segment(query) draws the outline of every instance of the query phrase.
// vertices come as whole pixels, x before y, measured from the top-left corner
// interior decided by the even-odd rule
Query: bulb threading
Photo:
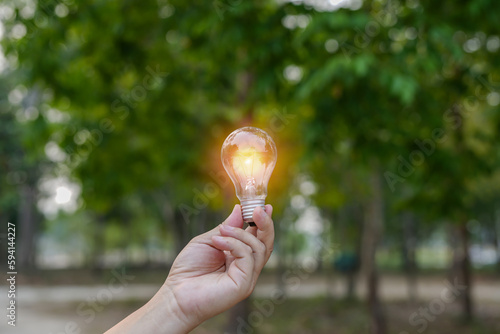
[[[246,222],[251,226],[255,226],[253,218],[253,212],[256,207],[261,206],[265,211],[265,199],[252,199],[248,200],[242,200],[240,201],[242,210],[243,220]]]

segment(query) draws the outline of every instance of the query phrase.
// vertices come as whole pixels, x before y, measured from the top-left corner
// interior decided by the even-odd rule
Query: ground
[[[148,280],[138,275],[129,275],[130,281],[124,280],[124,285],[111,290],[109,284],[90,285],[86,284],[73,285],[68,283],[48,286],[37,281],[30,284],[20,282],[17,287],[18,297],[17,324],[15,328],[6,325],[6,321],[0,322],[0,333],[43,333],[50,334],[77,333],[72,327],[80,328],[82,333],[101,333],[142,305],[160,286],[162,275],[149,278],[150,282],[138,284]],[[341,276],[311,276],[301,273],[296,280],[288,280],[286,297],[276,300],[276,276],[263,275],[252,297],[252,312],[244,319],[240,319],[240,333],[290,333],[295,334],[318,333],[335,333],[339,334],[358,333],[368,333],[367,328],[369,321],[362,297],[364,292],[361,285],[359,300],[343,301],[344,282]],[[442,299],[442,294],[446,289],[445,278],[438,274],[418,278],[418,302],[408,303],[406,281],[401,275],[385,275],[381,281],[381,292],[385,302],[391,334],[437,333],[476,334],[500,333],[500,280],[490,276],[477,278],[473,293],[476,305],[476,321],[466,324],[461,321],[459,305]],[[198,327],[193,333],[197,334],[222,333],[228,314],[221,314]],[[427,320],[419,313],[422,308],[435,308]],[[7,296],[6,285],[0,287],[0,295]],[[415,313],[413,327],[409,319]],[[110,281],[110,275],[103,279]]]

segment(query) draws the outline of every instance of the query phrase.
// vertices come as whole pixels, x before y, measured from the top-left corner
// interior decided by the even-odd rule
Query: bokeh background
[[[500,333],[500,56],[500,2],[492,0],[444,1],[411,0],[387,1],[338,0],[276,1],[221,0],[207,1],[151,0],[3,0],[0,5],[0,208],[2,279],[0,288],[2,307],[7,306],[7,222],[16,225],[17,327],[8,326],[5,315],[0,324],[1,333],[102,333],[151,297],[164,280],[175,256],[192,237],[219,224],[238,201],[220,162],[220,148],[226,136],[235,129],[249,124],[267,130],[278,146],[278,162],[270,183],[267,202],[273,204],[276,229],[276,248],[251,298],[199,327],[194,333]]]

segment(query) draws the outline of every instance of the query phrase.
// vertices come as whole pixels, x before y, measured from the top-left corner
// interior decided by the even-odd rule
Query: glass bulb
[[[221,152],[221,157],[224,168],[234,184],[237,196],[240,201],[242,208],[243,220],[254,226],[252,217],[254,209],[258,206],[264,207],[267,194],[267,186],[277,160],[277,153],[276,146],[272,138],[264,131],[258,128],[252,127],[243,127],[232,132],[224,141]]]

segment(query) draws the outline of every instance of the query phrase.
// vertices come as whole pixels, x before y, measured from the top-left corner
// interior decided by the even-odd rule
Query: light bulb
[[[258,206],[264,207],[267,194],[267,186],[277,160],[277,153],[276,146],[272,138],[264,131],[258,128],[252,127],[243,127],[232,132],[224,141],[221,152],[221,157],[224,168],[234,184],[237,196],[240,201],[242,209],[243,220],[253,227],[253,211]]]

